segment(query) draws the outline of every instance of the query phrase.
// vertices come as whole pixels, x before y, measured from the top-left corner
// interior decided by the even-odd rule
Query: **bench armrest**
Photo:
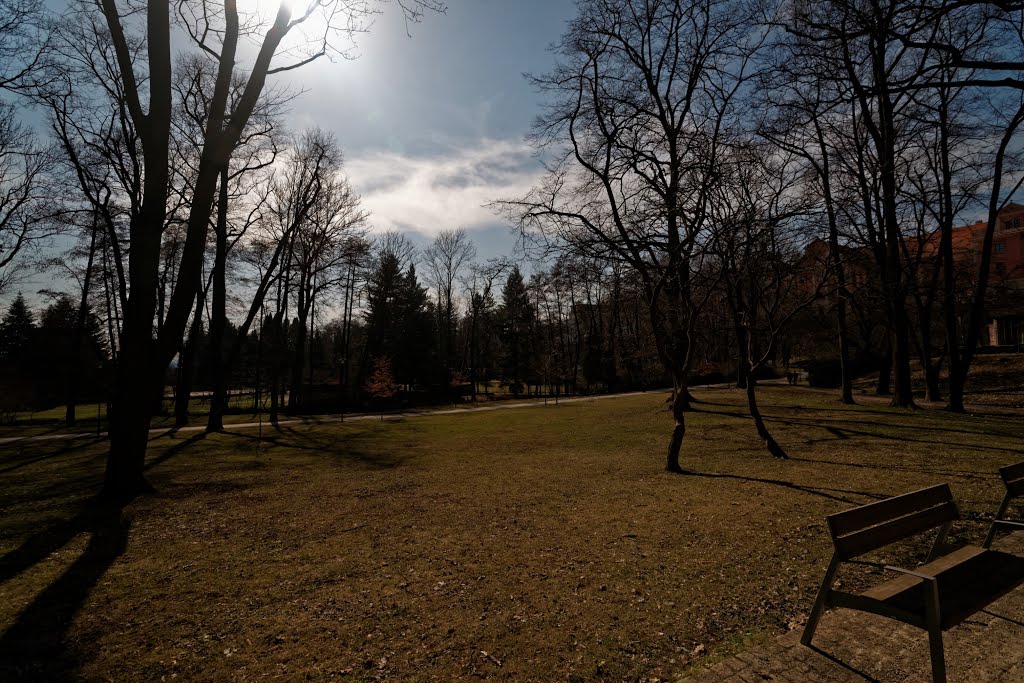
[[[928,575],[899,567],[889,565],[885,565],[883,569],[916,577],[925,580],[935,582],[937,581],[937,577]]]
[[[1024,522],[1012,521],[1008,520],[996,519],[991,522],[995,525],[1002,525],[1015,527],[1024,528]]]

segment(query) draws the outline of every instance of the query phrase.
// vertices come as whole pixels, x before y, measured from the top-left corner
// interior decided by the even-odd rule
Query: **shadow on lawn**
[[[843,661],[834,655],[812,644],[807,646],[811,650],[841,667],[852,674],[859,677],[863,680],[869,683],[882,683],[878,680],[867,673]]]
[[[849,435],[905,443],[915,443],[945,446],[951,443],[948,441],[914,438],[903,435],[843,427],[827,426],[813,420],[802,420],[791,418],[769,418],[769,421],[800,429],[811,427],[826,429],[836,438],[848,439]],[[1014,453],[1021,453],[1020,449],[985,445],[976,443],[964,443],[963,447],[975,450],[981,450]],[[805,443],[813,443],[833,439],[806,439]],[[951,431],[949,430],[935,429],[929,431]]]
[[[386,452],[358,447],[365,436],[360,433],[320,433],[313,431],[299,431],[290,426],[285,425],[277,428],[269,435],[259,435],[237,431],[224,430],[223,435],[234,437],[240,440],[254,442],[257,446],[263,445],[311,452],[345,461],[356,462],[375,469],[388,469],[402,465],[409,459],[409,455],[394,449]]]
[[[974,473],[963,470],[943,469],[899,465],[892,462],[887,462],[874,464],[870,463],[845,462],[834,460],[827,460],[795,456],[791,456],[790,461],[832,466],[885,471],[900,471],[967,480],[976,480],[988,482],[995,482],[997,478],[996,472],[986,473]]]
[[[39,455],[31,455],[23,456],[21,451],[13,456],[7,455],[3,456],[5,460],[18,460],[19,457],[23,459],[9,466],[0,469],[0,474],[5,474],[10,473],[32,464],[89,447],[94,445],[104,440],[98,437],[92,437],[87,439],[75,440],[71,443],[59,449]],[[30,445],[30,442],[24,442],[18,445]]]
[[[733,474],[700,472],[689,470],[683,470],[683,475],[711,478],[731,479],[778,486],[825,498],[831,500],[859,506],[864,503],[848,496],[855,496],[877,500],[889,497],[889,495],[872,492],[808,486],[801,485],[785,480],[751,477]]]
[[[147,461],[143,469],[147,471],[167,461],[180,454],[185,448],[206,438],[207,432],[197,432],[197,433],[175,444],[170,446],[157,456]],[[174,435],[173,431],[157,438],[167,438]]]
[[[67,680],[73,678],[77,667],[77,658],[65,638],[74,618],[93,588],[111,565],[125,550],[130,523],[119,507],[92,502],[71,519],[31,538],[19,548],[0,559],[0,580],[4,581],[33,565],[84,531],[91,534],[87,547],[63,574],[35,597],[14,623],[0,638],[0,680]]]

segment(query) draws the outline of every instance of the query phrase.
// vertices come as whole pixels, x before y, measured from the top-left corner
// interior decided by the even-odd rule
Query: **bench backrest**
[[[1024,462],[1000,468],[999,472],[1008,491],[1011,495],[1016,496],[1024,494]]]
[[[827,519],[837,555],[845,561],[889,544],[958,519],[959,513],[948,484],[941,484],[831,515]]]

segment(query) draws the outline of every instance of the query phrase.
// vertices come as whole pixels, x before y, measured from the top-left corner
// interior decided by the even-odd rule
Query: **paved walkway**
[[[771,642],[740,653],[692,677],[681,679],[688,683],[861,683],[865,681],[881,683],[931,683],[928,637],[924,631],[875,615],[841,609],[826,612],[819,623],[811,649],[800,645],[801,630],[791,631]],[[943,633],[948,683],[1024,683],[1024,587],[1020,587],[963,623]],[[1024,536],[1016,534],[996,543],[999,549],[1024,554]]]
[[[391,413],[386,413],[382,416],[384,421],[400,420],[409,418],[461,414],[532,407],[555,406],[556,402],[555,398],[549,398],[546,403],[543,399],[537,399],[512,403],[503,401],[484,406]],[[0,445],[10,444],[18,442],[67,440],[71,439],[104,438],[108,436],[107,432],[74,432],[18,437],[10,437],[0,438]],[[280,426],[314,425],[356,421],[381,420],[380,413],[318,418],[314,417],[285,420],[279,420],[276,424]],[[653,390],[649,392],[632,392],[596,395],[558,399],[556,405],[618,398],[637,395],[645,393],[667,393],[667,390]],[[205,431],[205,424],[176,429],[164,427],[149,430],[151,437],[174,433],[188,433]],[[273,425],[268,419],[261,422],[229,423],[224,424],[226,430],[258,428]]]

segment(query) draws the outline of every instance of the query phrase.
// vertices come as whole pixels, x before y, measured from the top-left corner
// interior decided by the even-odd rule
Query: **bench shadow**
[[[1007,616],[1006,615],[994,612],[987,609],[982,609],[980,612],[1015,625],[1019,626],[1024,627],[1024,621]]]
[[[882,683],[880,681],[869,674],[845,662],[834,655],[812,644],[804,646],[817,654],[841,667],[847,671],[857,676],[870,683]]]
[[[60,540],[65,544],[80,533],[87,532],[91,534],[86,548],[64,573],[38,594],[0,638],[0,680],[74,680],[78,665],[77,655],[65,638],[74,618],[95,586],[113,563],[125,551],[130,523],[117,505],[93,503],[61,527],[60,533],[51,535],[49,544],[29,546],[32,539],[16,551],[5,556],[5,576],[9,576],[15,568],[30,566],[41,559],[39,550]],[[20,552],[16,558],[9,557]]]

